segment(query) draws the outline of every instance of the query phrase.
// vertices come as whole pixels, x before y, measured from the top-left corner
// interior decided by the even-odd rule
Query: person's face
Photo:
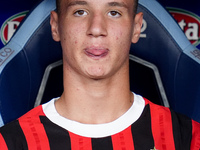
[[[63,57],[64,63],[68,68],[70,70],[90,78],[98,79],[107,77],[112,75],[116,73],[123,68],[127,69],[128,65],[129,55],[129,51],[131,42],[136,43],[138,40],[140,34],[140,30],[142,23],[142,13],[137,14],[135,18],[133,11],[134,0],[61,0],[61,13],[58,15],[54,10],[51,14],[51,19],[52,35],[55,41],[61,41],[63,52]]]

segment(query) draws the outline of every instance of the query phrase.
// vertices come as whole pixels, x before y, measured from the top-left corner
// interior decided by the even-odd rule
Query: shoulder
[[[16,120],[13,121],[7,124],[0,128],[0,133],[4,131],[9,132],[7,133],[12,133],[16,134],[15,127],[17,127],[21,129],[24,127],[27,128],[34,124],[37,125],[35,124],[40,124],[42,123],[40,118],[42,117],[46,117],[46,116],[44,112],[44,108],[43,110],[44,105],[47,105],[45,104],[41,105],[40,105],[32,109],[22,116]]]
[[[151,119],[154,120],[160,120],[164,119],[166,123],[170,123],[172,118],[172,110],[170,108],[155,104],[148,100],[149,99],[144,98],[145,102],[145,106],[150,108],[149,109],[151,115]]]
[[[149,107],[150,112],[151,114],[152,126],[154,125],[157,131],[160,125],[162,125],[165,127],[165,130],[168,130],[170,127],[174,138],[175,143],[178,145],[180,145],[176,143],[181,143],[181,145],[185,145],[185,147],[187,147],[191,149],[195,149],[196,148],[199,150],[200,146],[200,125],[199,123],[184,115],[176,112],[170,109],[171,108],[165,108],[167,107],[157,105],[144,98],[146,106]]]
[[[185,115],[178,113],[171,109],[167,107],[162,106],[155,104],[144,98],[145,100],[145,104],[148,105],[149,105],[151,114],[152,114],[151,117],[153,117],[160,116],[159,118],[161,119],[162,118],[161,116],[166,117],[165,118],[166,120],[164,121],[169,122],[171,120],[173,124],[175,124],[179,126],[180,127],[188,126],[186,127],[190,126],[192,129],[193,125],[197,127],[199,126],[199,123],[198,123]]]
[[[26,145],[25,137],[24,136],[23,131],[22,131],[18,120],[15,120],[7,124],[0,128],[0,149],[16,149],[16,150],[21,148],[24,144]]]
[[[30,118],[34,118],[40,116],[44,116],[45,115],[43,111],[42,105],[41,105],[39,106],[38,106],[34,108],[19,118],[18,120],[22,120]]]
[[[28,120],[33,120],[31,119],[36,120],[33,118],[37,118],[41,115],[44,115],[42,108],[42,106],[37,106],[39,107],[33,108],[33,109],[29,111],[25,114],[16,120],[13,121],[7,124],[0,128],[0,133],[4,133],[5,132],[7,134],[15,135],[19,134],[19,132],[21,129],[21,124],[24,123],[28,122]]]
[[[17,126],[19,126],[20,122],[20,121],[24,121],[29,119],[32,118],[36,118],[40,116],[44,116],[45,114],[44,115],[42,107],[41,105],[37,107],[32,109],[22,116],[16,120],[13,121],[7,124],[0,128],[0,131],[7,129],[11,129]]]
[[[27,129],[29,129],[31,125],[37,124],[40,123],[39,117],[44,115],[42,108],[42,106],[37,106],[39,107],[34,108],[18,119],[11,122],[7,124],[0,128],[0,144],[2,144],[2,142],[5,146],[8,145],[8,149],[19,149],[25,146],[26,147],[27,145],[25,133],[26,131],[29,132]],[[1,149],[1,145],[0,147]]]
[[[40,115],[44,115],[42,108],[42,106],[37,106],[39,107],[33,108],[33,109],[29,111],[25,114],[16,120],[13,121],[7,124],[0,128],[0,131],[5,130],[11,130],[17,126],[20,126],[20,121],[24,121],[31,118],[36,118],[40,116]]]

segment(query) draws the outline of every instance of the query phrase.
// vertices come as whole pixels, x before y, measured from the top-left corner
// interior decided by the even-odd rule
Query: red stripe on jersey
[[[152,132],[154,140],[155,148],[161,150],[175,150],[175,146],[173,134],[173,129],[172,122],[171,113],[169,109],[165,107],[158,107],[154,104],[150,102],[148,102],[150,106],[151,116]],[[148,101],[147,99],[146,101]]]
[[[200,124],[194,121],[192,121],[192,135],[191,148],[189,149],[194,150],[199,150],[200,148]]]
[[[29,150],[50,150],[49,142],[43,125],[40,120],[39,116],[44,116],[43,109],[42,111],[42,106],[38,106],[20,118],[19,119],[19,123],[26,138],[27,143],[28,147]],[[31,115],[34,114],[33,116]]]
[[[7,146],[4,139],[2,135],[0,133],[0,150],[8,150]]]
[[[123,131],[119,133],[112,136],[113,150],[134,150],[134,144],[132,135],[131,126],[129,127]]]
[[[70,132],[69,132],[71,143],[71,150],[92,150],[92,147],[91,138],[83,137]]]

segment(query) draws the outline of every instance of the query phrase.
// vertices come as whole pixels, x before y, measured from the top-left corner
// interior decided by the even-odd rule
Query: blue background
[[[0,17],[0,27],[2,27],[3,23],[9,18],[14,15],[21,12],[29,10],[30,11],[41,1],[39,0],[30,1],[24,0],[5,0],[1,2]],[[184,9],[187,11],[189,11],[199,16],[200,16],[200,11],[199,7],[200,5],[200,1],[198,0],[162,0],[158,0],[158,2],[160,2],[163,7],[172,7]],[[0,47],[1,49],[4,45],[2,41],[0,39]],[[200,48],[200,44],[196,46],[199,48]]]

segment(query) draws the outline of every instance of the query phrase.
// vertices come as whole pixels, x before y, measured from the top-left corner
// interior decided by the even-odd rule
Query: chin
[[[104,74],[89,74],[89,76],[88,74],[89,78],[96,80],[100,80],[106,77]]]
[[[104,76],[105,75],[107,71],[105,70],[107,69],[101,66],[97,66],[99,65],[95,66],[91,66],[86,69],[86,73],[91,76],[97,77],[100,76]]]
[[[103,72],[99,73],[101,72],[96,73],[98,72],[93,73],[95,72],[91,73],[92,72],[88,73],[87,72],[87,76],[91,79],[96,80],[100,80],[106,78],[107,74],[106,76],[106,73],[101,73]]]

